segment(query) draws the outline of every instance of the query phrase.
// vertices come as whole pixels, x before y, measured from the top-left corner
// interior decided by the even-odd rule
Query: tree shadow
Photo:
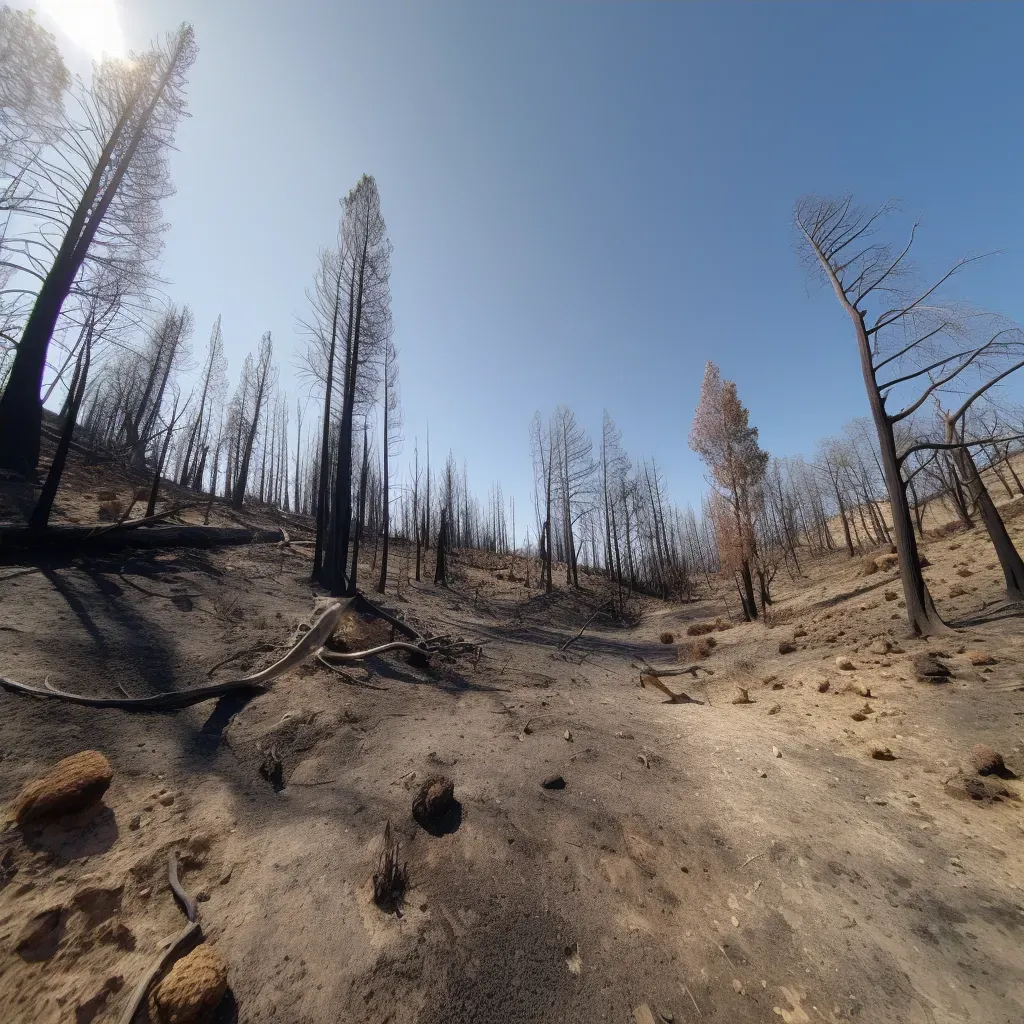
[[[1024,606],[1008,601],[1002,604],[992,607],[972,615],[949,621],[949,625],[954,628],[968,628],[1024,617]]]
[[[209,757],[217,752],[223,741],[224,732],[230,723],[231,719],[248,705],[258,694],[257,690],[228,693],[218,699],[213,709],[201,727],[194,740],[194,750],[200,757]]]

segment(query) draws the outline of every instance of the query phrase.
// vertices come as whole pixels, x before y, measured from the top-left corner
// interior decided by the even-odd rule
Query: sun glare
[[[42,0],[41,5],[48,15],[53,18],[59,28],[73,42],[96,59],[107,57],[119,58],[125,56],[125,44],[114,0]]]

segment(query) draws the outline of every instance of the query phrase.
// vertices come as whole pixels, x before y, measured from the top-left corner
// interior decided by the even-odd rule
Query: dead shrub
[[[98,516],[99,521],[108,522],[115,522],[120,519],[124,512],[124,503],[119,499],[115,498],[111,500],[104,501],[99,505]]]
[[[693,661],[706,659],[710,656],[714,645],[709,637],[694,639],[684,644],[681,644],[677,650],[677,660],[682,661]]]
[[[377,867],[372,876],[373,890],[373,898],[376,905],[387,912],[395,912],[400,908],[408,882],[407,866],[399,861],[399,843],[393,839],[389,820],[385,826],[381,851]]]
[[[715,631],[718,628],[717,623],[706,622],[694,623],[687,628],[687,636],[694,637],[702,636]]]
[[[660,641],[662,644],[669,645],[673,643],[675,638],[672,632],[665,631],[660,634]]]
[[[724,631],[732,628],[732,622],[726,622],[719,618],[714,622],[714,629],[717,631]]]

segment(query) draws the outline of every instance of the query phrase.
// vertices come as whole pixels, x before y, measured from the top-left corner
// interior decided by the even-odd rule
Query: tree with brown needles
[[[890,506],[909,626],[916,635],[932,635],[946,628],[933,602],[921,570],[903,467],[914,453],[928,449],[954,452],[976,443],[963,438],[898,445],[896,430],[936,393],[954,386],[971,372],[984,370],[993,360],[1021,354],[1019,333],[942,298],[942,288],[959,272],[982,257],[970,256],[957,260],[932,283],[918,283],[908,260],[915,241],[916,223],[903,243],[893,246],[878,237],[895,208],[890,202],[873,209],[857,206],[851,196],[836,198],[807,196],[795,205],[795,223],[806,259],[825,277],[853,326],[865,388],[878,439],[880,459]],[[1015,360],[1011,367],[986,378],[971,397],[969,403],[1023,363]],[[887,401],[912,389],[897,412],[888,410]]]
[[[749,412],[739,399],[735,383],[722,380],[718,367],[709,361],[706,367],[701,396],[690,431],[689,444],[708,467],[717,498],[715,505],[717,521],[724,526],[724,513],[728,516],[729,526],[720,533],[720,555],[724,564],[735,569],[738,576],[743,610],[748,621],[756,619],[758,614],[753,585],[752,565],[758,556],[754,524],[760,509],[760,490],[770,455],[759,447],[757,428],[749,425]]]

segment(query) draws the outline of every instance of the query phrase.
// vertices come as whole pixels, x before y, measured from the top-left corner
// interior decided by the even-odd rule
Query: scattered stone
[[[775,746],[773,746],[772,749],[773,756],[776,758],[782,758],[782,752]]]
[[[849,657],[845,656],[839,656],[836,660],[836,664],[839,669],[845,671],[851,671],[855,670],[855,665]]]
[[[739,688],[739,694],[732,700],[732,704],[736,705],[749,704],[755,703],[749,696],[748,690],[744,688]]]
[[[553,775],[544,779],[541,784],[543,788],[550,790],[561,790],[565,788],[566,784],[564,778],[560,775]]]
[[[570,729],[566,729],[563,735],[565,740],[568,742],[573,742],[573,735]]]
[[[979,775],[1003,775],[1006,770],[1003,756],[993,749],[983,744],[976,744],[971,751],[971,765]]]
[[[888,590],[884,592],[884,599],[888,602],[897,600],[898,594],[894,591]]]
[[[110,995],[115,994],[124,986],[124,978],[120,975],[115,975],[107,978],[99,989],[89,998],[78,1002],[75,1008],[75,1024],[90,1024],[105,1005]]]
[[[973,572],[969,569],[965,567],[960,567],[962,568],[957,569],[957,575],[963,578],[967,578],[973,576]]]
[[[871,757],[876,760],[887,761],[892,761],[896,760],[896,755],[893,754],[890,748],[886,747],[874,747],[871,752]]]
[[[827,692],[830,687],[830,682],[826,680],[819,683],[817,687],[819,693],[823,693]]]
[[[137,813],[130,818],[129,825],[129,830],[136,831],[141,827],[141,814]]]
[[[113,770],[107,758],[98,751],[86,750],[62,760],[41,777],[26,784],[13,802],[12,811],[15,821],[22,824],[44,818],[82,810],[97,803],[105,793],[113,777]]]
[[[942,682],[952,676],[950,669],[939,661],[932,652],[914,655],[911,659],[911,665],[919,680],[931,682]]]
[[[673,643],[675,638],[672,632],[665,631],[660,634],[660,641],[662,644],[669,645]]]
[[[987,803],[997,803],[1006,800],[1020,801],[1020,796],[1013,790],[1007,787],[1001,780],[991,777],[984,779],[966,775],[961,771],[945,782],[945,790],[951,796],[958,798]]]
[[[644,1003],[634,1009],[632,1014],[635,1024],[657,1024],[657,1021],[649,1004]]]
[[[734,978],[732,981],[732,986],[735,992],[740,995],[744,994],[744,988],[742,984],[739,979]]]
[[[855,721],[860,722],[867,720],[867,715],[862,712],[853,712],[850,717]]]
[[[768,710],[768,715],[773,715],[778,714],[781,710],[781,705],[775,702]]]
[[[808,635],[806,630],[801,627],[797,627],[794,631],[794,638],[800,638],[805,637]]]
[[[759,771],[759,777],[762,778],[768,778],[768,773],[767,771],[763,769]]]
[[[869,648],[869,652],[878,655],[883,656],[891,652],[892,648],[892,644],[887,638],[879,638],[873,642]]]
[[[445,816],[452,809],[454,802],[454,781],[445,776],[436,776],[428,779],[423,783],[412,803],[412,817],[425,827],[429,827]]]
[[[173,793],[166,791],[158,795],[157,799],[160,804],[164,806],[170,806],[174,803],[175,797]]]
[[[793,653],[797,651],[797,646],[793,643],[784,641],[779,643],[778,650],[780,655],[783,655]]]
[[[997,663],[996,659],[982,651],[976,650],[968,650],[966,654],[972,666],[984,666],[993,665]]]
[[[186,956],[177,961],[165,977],[151,989],[149,1000],[150,1019],[157,1024],[204,1024],[212,1018],[213,1013],[227,991],[227,966],[212,945],[203,943]]]
[[[784,689],[785,684],[781,682],[777,682],[772,685],[772,689],[777,691]]]
[[[829,634],[824,637],[826,643],[831,644],[835,644],[838,640],[838,636],[835,634]]]
[[[886,799],[878,797],[867,796],[865,799],[867,803],[879,806],[886,806],[888,802]]]

